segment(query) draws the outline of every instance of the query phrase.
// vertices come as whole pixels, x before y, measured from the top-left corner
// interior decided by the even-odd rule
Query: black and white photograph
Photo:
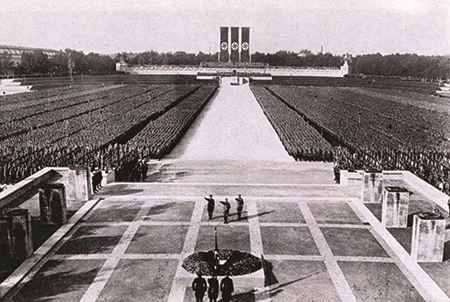
[[[0,302],[438,302],[450,301],[450,0],[0,0]]]

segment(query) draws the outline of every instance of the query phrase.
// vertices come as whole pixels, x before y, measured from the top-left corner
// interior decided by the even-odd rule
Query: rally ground
[[[13,301],[129,301],[130,297],[135,301],[194,301],[190,286],[194,276],[181,267],[182,260],[195,251],[214,249],[213,227],[218,224],[219,247],[247,251],[258,257],[262,255],[271,265],[269,285],[264,283],[264,276],[261,270],[251,275],[234,278],[237,289],[234,301],[423,301],[421,296],[411,282],[417,282],[402,270],[401,262],[374,230],[355,206],[356,199],[337,185],[289,185],[282,189],[278,186],[187,184],[113,184],[104,188],[99,202],[55,248],[47,262],[32,279],[25,283]],[[212,222],[206,216],[206,203],[200,196],[212,192],[218,200],[242,191],[245,199],[244,218],[236,222],[234,203],[230,224],[224,226],[219,207]]]
[[[92,202],[92,208],[79,215],[81,219],[52,247],[41,263],[28,273],[15,290],[14,301],[194,301],[190,286],[195,276],[181,268],[182,260],[194,252],[214,249],[213,228],[218,225],[218,248],[243,250],[268,261],[267,268],[248,275],[233,277],[235,285],[234,301],[431,301],[430,291],[436,291],[442,302],[450,292],[449,278],[440,278],[450,274],[450,256],[440,265],[419,265],[409,262],[406,250],[380,228],[378,206],[360,203],[358,191],[335,184],[331,163],[295,162],[289,157],[250,92],[248,86],[236,87],[224,85],[168,159],[151,163],[147,183],[115,183],[105,186]],[[207,220],[205,196],[212,193],[217,201],[227,197],[232,201],[231,224],[224,225],[219,204],[211,221]],[[243,218],[237,222],[235,197],[241,193],[245,201]],[[396,234],[399,241],[408,234]],[[413,197],[420,203],[421,196],[417,194]]]

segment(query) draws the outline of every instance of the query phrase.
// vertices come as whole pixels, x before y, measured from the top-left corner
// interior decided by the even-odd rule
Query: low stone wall
[[[448,202],[450,201],[450,197],[436,188],[412,173],[408,171],[396,170],[382,170],[384,180],[402,180],[413,189],[418,192],[419,192],[441,208],[449,214],[449,207]],[[346,186],[355,186],[362,185],[362,176],[364,171],[360,170],[350,172],[346,170],[340,170],[340,184]]]
[[[450,199],[450,197],[433,186],[423,180],[412,173],[408,171],[403,171],[403,179],[406,183],[419,192],[431,200],[448,213],[449,209],[448,203]]]
[[[39,188],[48,183],[58,182],[64,184],[66,192],[66,199],[68,203],[75,202],[86,201],[90,199],[92,195],[91,180],[89,171],[84,168],[67,168],[51,167],[49,168],[45,168],[39,171],[0,193],[0,213],[4,209],[18,206],[38,193]]]

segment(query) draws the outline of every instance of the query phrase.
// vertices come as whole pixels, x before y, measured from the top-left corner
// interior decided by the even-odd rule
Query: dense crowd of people
[[[352,151],[346,148],[340,147],[335,147],[333,151],[335,170],[338,171],[342,169],[351,170],[367,169],[390,170],[405,170],[409,171],[445,193],[450,195],[450,152],[445,152],[433,150],[428,150],[408,148],[403,149],[399,148],[365,148]]]
[[[14,150],[14,156],[10,155],[12,150],[0,149],[0,184],[14,184],[45,167],[58,166],[80,166],[89,167],[92,171],[97,170],[108,171],[115,170],[117,181],[127,181],[134,182],[145,181],[148,170],[148,160],[154,158],[151,146],[123,144],[114,143],[99,149],[89,145],[59,146],[32,149],[32,148]],[[352,170],[368,169],[391,170],[408,170],[447,194],[450,194],[450,152],[407,148],[368,148],[352,149],[339,146],[331,149],[324,149],[316,148],[306,149],[294,158],[300,161],[333,161],[336,172],[341,169]]]

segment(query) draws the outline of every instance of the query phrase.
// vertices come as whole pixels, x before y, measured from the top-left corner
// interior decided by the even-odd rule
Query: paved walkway
[[[237,222],[233,197],[237,185],[203,184],[116,184],[105,187],[103,198],[69,233],[55,248],[36,275],[24,280],[14,301],[29,301],[33,299],[45,301],[124,301],[133,296],[133,301],[194,301],[190,287],[194,276],[181,267],[183,259],[195,251],[209,250],[214,247],[213,234],[214,226],[218,226],[219,248],[230,248],[249,252],[258,257],[263,255],[270,265],[266,275],[261,270],[249,275],[234,277],[236,288],[235,301],[422,301],[421,296],[412,284],[408,275],[404,274],[397,257],[376,233],[354,206],[352,197],[343,193],[339,196],[339,186],[324,185],[320,186],[296,185],[284,186],[285,190],[269,185],[239,186],[252,195],[244,195],[245,205],[242,219]],[[227,225],[222,224],[221,209],[217,207],[213,220],[207,220],[206,203],[201,197],[212,191],[217,193],[216,200],[221,200],[226,196],[232,200],[231,223]],[[199,191],[192,195],[189,186]]]
[[[251,161],[260,160],[267,161],[290,162],[294,161],[286,152],[280,140],[255,99],[248,85],[236,86],[230,86],[230,78],[223,78],[223,82],[216,95],[199,116],[194,124],[173,151],[168,158],[174,158],[184,160],[228,160]]]
[[[227,183],[231,182],[248,183],[284,183],[304,184],[321,183],[334,184],[333,163],[313,162],[295,162],[293,158],[289,156],[272,126],[266,117],[251,91],[248,85],[230,86],[230,78],[223,78],[223,83],[216,93],[172,152],[161,161],[155,161],[150,164],[149,174],[146,182],[176,182],[203,183],[208,182]]]

